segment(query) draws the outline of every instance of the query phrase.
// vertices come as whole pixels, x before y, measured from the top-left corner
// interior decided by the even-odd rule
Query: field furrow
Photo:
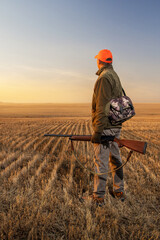
[[[14,143],[17,139],[19,136],[19,140],[23,140],[25,136],[29,134],[29,133],[32,134],[38,130],[41,126],[36,123],[35,124],[31,124],[31,126],[30,128],[30,124],[29,124],[25,122],[21,123],[22,122],[18,122],[18,124],[13,124],[13,127],[9,127],[11,128],[9,130],[7,127],[8,131],[2,132],[2,142],[3,140],[6,144],[8,143],[12,143],[12,141],[14,145]]]
[[[69,145],[63,144],[63,146],[59,154],[58,161],[55,162],[53,168],[53,169],[48,177],[48,181],[44,187],[44,185],[42,186],[41,195],[41,204],[38,206],[37,206],[35,218],[35,221],[38,221],[40,216],[43,211],[44,206],[46,203],[47,198],[48,200],[48,195],[53,194],[51,193],[55,187],[55,181],[61,181],[60,178],[60,170],[62,167],[66,171],[68,159],[66,152],[68,152],[70,147]],[[73,123],[66,123],[66,127],[64,131],[64,134],[66,134],[73,130],[75,127]],[[59,140],[53,151],[53,153],[55,152],[57,147],[61,140]],[[30,191],[33,189],[33,181],[35,185],[33,178],[31,182],[31,187],[32,187]],[[42,166],[48,167],[46,165],[48,164],[46,161],[45,165],[42,161]],[[40,177],[39,173],[37,177]],[[62,179],[63,177],[64,176],[61,176]],[[60,185],[61,187],[63,186],[61,185]],[[61,191],[61,189],[58,190]]]
[[[26,167],[28,160],[29,162],[30,156],[30,154],[27,154],[23,153],[17,158],[14,157],[13,160],[10,165],[9,165],[3,170],[2,170],[0,174],[1,174],[0,176],[4,178],[4,179],[8,179],[8,182],[12,176],[22,169],[25,164]]]
[[[56,168],[55,167],[56,161],[60,162],[59,161],[59,156],[58,158],[55,156],[60,154],[60,152],[63,152],[60,146],[62,141],[59,137],[52,147],[48,146],[49,147],[43,151],[44,158],[44,162],[42,161],[38,168],[35,172],[35,175],[32,176],[30,182],[32,188],[33,185],[37,185],[37,189],[38,188],[45,188],[45,184],[46,186],[50,180],[50,175],[52,179],[52,177],[54,173],[54,170],[52,174],[52,169]],[[65,133],[67,134],[73,126],[72,126],[73,124],[69,122],[69,123],[64,124],[64,128],[63,130],[65,135]],[[52,153],[53,154],[49,153],[48,148],[53,148],[52,149]],[[51,142],[49,140],[50,144],[51,146]],[[43,183],[43,187],[42,186],[42,181]],[[62,131],[62,128],[61,129]]]
[[[49,141],[48,142],[44,147],[43,149],[42,147],[42,151],[47,153],[49,154],[53,154],[55,150],[59,144],[63,139],[60,137],[50,137]],[[68,130],[70,130],[72,126],[72,123],[68,122],[66,123],[57,130],[56,128],[55,130],[56,134],[64,134],[64,135],[68,133]]]
[[[43,136],[41,137],[43,138],[40,138],[39,142],[38,142],[34,144],[34,150],[37,151],[43,151],[46,146],[48,143],[48,138],[47,138]],[[51,126],[49,126],[51,127],[46,130],[48,131],[45,131],[45,134],[50,134],[48,133],[52,134],[55,130],[56,128],[56,132],[57,131],[63,127],[64,126],[65,126],[64,122],[63,124],[59,124],[54,126],[55,127]],[[52,141],[52,139],[49,140]]]
[[[18,138],[15,142],[11,143],[11,149],[21,149],[25,150],[23,148],[26,144],[30,143],[31,140],[37,136],[37,137],[42,135],[46,128],[47,130],[48,128],[48,126],[43,126],[43,127],[32,132],[32,131],[27,133],[24,138],[19,140]]]

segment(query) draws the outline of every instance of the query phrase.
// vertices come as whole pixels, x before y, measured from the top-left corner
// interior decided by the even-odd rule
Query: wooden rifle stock
[[[114,141],[117,142],[118,146],[121,147],[125,146],[126,147],[130,149],[139,153],[144,154],[146,153],[147,143],[147,142],[138,141],[134,140],[130,140],[120,139],[114,138]]]

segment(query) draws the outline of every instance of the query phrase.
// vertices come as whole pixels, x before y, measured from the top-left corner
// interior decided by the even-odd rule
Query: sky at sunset
[[[52,103],[68,103],[91,102],[94,84],[97,78],[95,74],[97,70],[97,65],[94,56],[102,49],[110,49],[113,54],[113,66],[120,78],[123,86],[127,94],[132,98],[133,102],[160,102],[160,0],[136,0],[132,1],[124,0],[56,0],[6,0],[0,2],[0,102],[30,102],[37,103],[41,102]]]

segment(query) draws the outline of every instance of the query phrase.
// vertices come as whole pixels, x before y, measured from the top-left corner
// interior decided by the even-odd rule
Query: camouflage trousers
[[[108,165],[110,165],[110,169],[113,170],[121,166],[122,162],[118,145],[116,142],[109,142],[107,146],[106,145],[98,144],[94,144],[94,154],[95,154],[94,158],[95,168],[95,172],[100,173],[107,172],[108,170]],[[94,175],[94,186],[93,195],[97,197],[104,197],[106,186],[107,174],[103,174],[105,175],[97,176],[99,175]],[[123,170],[123,168],[120,168],[120,169],[114,172],[112,172],[113,184],[113,191],[118,192],[124,192]],[[107,129],[103,131],[102,135],[107,135],[114,136],[119,139],[121,130],[120,128],[113,128],[111,129]]]

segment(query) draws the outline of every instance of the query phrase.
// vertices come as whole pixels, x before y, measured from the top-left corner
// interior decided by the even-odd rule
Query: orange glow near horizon
[[[28,68],[24,68],[16,69],[9,72],[9,68],[5,73],[1,73],[0,84],[1,85],[0,92],[0,102],[28,103],[89,103],[92,101],[92,97],[94,85],[97,78],[93,72],[93,77],[74,72],[69,71],[65,71],[54,69],[53,70]],[[143,82],[139,84],[139,88],[131,82],[129,83],[127,88],[125,87],[126,92],[131,98],[133,102],[145,103],[160,102],[159,93],[159,89],[154,89],[154,91],[150,91],[153,89],[152,82],[145,86],[144,87]],[[126,86],[126,84],[121,84]]]
[[[23,77],[22,76],[18,77],[14,77],[12,76],[8,77],[4,76],[2,82],[2,76],[1,79],[0,98],[0,102],[4,102],[27,103],[45,103],[49,102],[62,103],[68,103],[73,102],[77,103],[81,102],[85,103],[86,102],[91,102],[92,91],[92,87],[88,87],[88,85],[85,89],[85,86],[76,84],[77,83],[72,81],[72,78],[69,83],[67,77],[65,82],[63,77],[61,80],[60,78],[56,81],[54,80],[50,81],[52,80],[47,81],[41,77],[39,81],[35,81],[35,78],[32,82],[31,77],[29,81]]]

